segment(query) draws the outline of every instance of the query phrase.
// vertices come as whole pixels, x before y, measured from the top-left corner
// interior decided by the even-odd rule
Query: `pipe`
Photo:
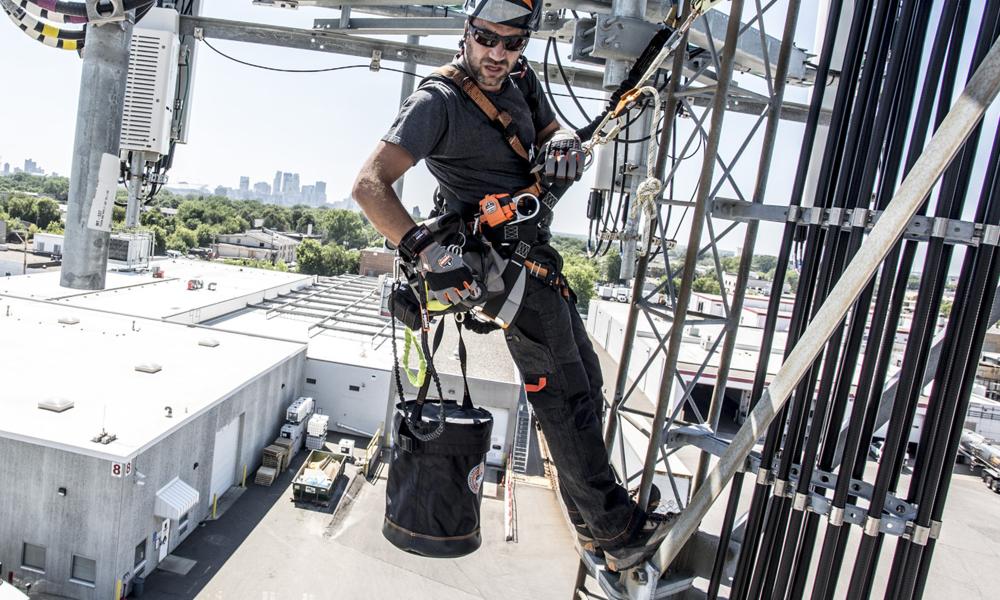
[[[742,467],[763,429],[769,425],[797,382],[822,349],[823,345],[892,246],[899,238],[924,199],[958,152],[1000,90],[1000,44],[995,44],[961,95],[907,178],[903,182],[841,279],[833,289],[805,334],[796,345],[744,425],[738,432],[707,479],[708,483],[695,493],[686,510],[680,514],[658,550],[654,561],[660,572],[664,572],[688,538],[694,533],[713,502],[738,469]]]
[[[100,201],[106,210],[112,210],[114,194],[117,188],[119,143],[127,75],[132,24],[129,20],[87,27],[83,60],[73,160],[71,171],[68,207],[60,282],[63,287],[88,290],[104,290],[110,233],[110,215],[106,218],[107,229],[94,229],[92,220],[95,204]],[[95,197],[99,190],[107,191],[110,186],[111,198],[106,202]],[[106,166],[102,175],[102,158]],[[108,166],[113,159],[113,170]]]

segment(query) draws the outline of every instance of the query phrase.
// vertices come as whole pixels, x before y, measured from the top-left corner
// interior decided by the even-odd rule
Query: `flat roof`
[[[309,343],[308,355],[309,359],[387,370],[393,368],[390,318],[380,315],[380,291],[378,278],[350,275],[343,275],[332,278],[321,278],[314,284],[253,304],[246,309],[213,319],[206,324],[219,329],[266,335]],[[520,384],[520,379],[506,346],[506,342],[500,330],[484,336],[466,331],[464,337],[468,353],[468,375],[473,378]],[[442,325],[445,329],[435,365],[441,373],[459,375],[461,370],[457,359],[458,335],[452,320],[449,316]],[[397,347],[401,355],[403,349],[403,326],[397,323]]]
[[[8,344],[0,344],[0,362],[8,375],[0,389],[0,404],[4,417],[0,423],[0,436],[105,459],[125,462],[272,368],[306,349],[303,344],[121,315],[41,301],[0,297],[0,327]],[[59,413],[37,408],[40,401],[61,397],[74,402],[74,407]],[[118,436],[116,441],[106,445],[90,441],[102,431]],[[137,364],[156,363],[163,369],[153,374],[137,371]],[[219,342],[216,347],[201,346],[198,342],[209,338]],[[166,406],[172,407],[172,417],[166,418]]]
[[[36,273],[18,277],[0,278],[0,295],[58,301],[70,305],[109,311],[121,314],[189,322],[199,322],[210,317],[213,311],[231,312],[250,302],[257,301],[257,296],[274,297],[290,288],[305,287],[315,281],[315,276],[237,266],[201,260],[177,259],[153,260],[149,271],[141,272],[108,270],[105,289],[98,291],[77,290],[59,286],[59,272]],[[196,290],[188,290],[188,280],[201,279],[206,287]],[[164,273],[164,278],[154,278],[151,271],[158,266]],[[209,283],[215,283],[215,290],[209,290]]]

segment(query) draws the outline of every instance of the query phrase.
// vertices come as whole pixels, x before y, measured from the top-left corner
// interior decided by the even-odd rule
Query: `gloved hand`
[[[585,157],[579,137],[571,130],[561,129],[555,132],[552,137],[543,147],[539,155],[539,169],[548,187],[561,186],[564,190],[575,181],[579,181],[583,174]]]
[[[455,305],[467,300],[479,298],[482,293],[473,273],[465,263],[461,255],[456,253],[436,242],[432,242],[419,253],[418,270],[422,272],[425,280],[430,298],[449,306]]]
[[[451,307],[466,300],[476,300],[482,296],[482,290],[473,272],[464,261],[460,252],[444,246],[434,239],[434,234],[425,223],[413,227],[402,237],[397,246],[397,250],[401,258],[421,274],[427,288],[429,298]]]

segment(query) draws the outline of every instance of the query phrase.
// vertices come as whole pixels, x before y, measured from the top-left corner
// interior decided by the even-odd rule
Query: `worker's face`
[[[511,71],[527,43],[527,32],[522,29],[473,18],[466,27],[464,53],[467,68],[482,88],[489,91],[498,91],[504,80]],[[512,51],[507,47],[516,47]]]

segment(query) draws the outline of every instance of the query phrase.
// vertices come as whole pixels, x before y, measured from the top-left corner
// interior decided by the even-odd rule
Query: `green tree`
[[[741,258],[737,256],[727,256],[721,258],[720,261],[724,272],[732,274],[737,274]]]
[[[786,273],[785,280],[788,285],[792,294],[794,294],[797,292],[797,288],[799,281],[799,272],[793,269],[789,269]]]
[[[599,276],[598,270],[594,263],[579,255],[564,256],[564,262],[562,272],[568,283],[577,296],[578,304],[583,309],[587,308],[594,293],[594,288]]]
[[[355,274],[359,272],[360,266],[360,251],[356,249],[348,250],[336,244],[329,244],[323,247],[323,256],[327,271],[323,275],[333,276],[348,273]]]
[[[196,241],[198,247],[208,247],[214,242],[218,233],[217,227],[206,223],[201,223],[196,227],[195,232]]]
[[[721,287],[717,278],[713,275],[704,275],[697,278],[692,281],[692,291],[717,295],[721,295]]]
[[[777,257],[768,255],[754,255],[751,264],[752,270],[761,273],[773,272],[775,270],[777,263]]]
[[[608,254],[603,257],[603,261],[604,265],[603,270],[604,277],[603,281],[613,282],[620,280],[620,276],[622,263],[621,255],[618,249],[616,248],[611,250]]]
[[[322,245],[318,241],[311,239],[305,239],[296,247],[296,261],[299,272],[307,274],[324,275],[325,268]]]
[[[171,250],[175,250],[186,254],[190,249],[197,246],[197,237],[194,231],[182,226],[178,226],[173,233],[167,238],[166,245],[166,249]]]
[[[321,211],[318,220],[319,231],[323,236],[323,242],[341,245],[350,248],[363,248],[370,245],[373,231],[360,214],[352,211],[334,209]]]
[[[46,230],[51,222],[61,223],[61,214],[60,205],[56,201],[49,198],[39,198],[35,204],[35,223],[41,228]]]

